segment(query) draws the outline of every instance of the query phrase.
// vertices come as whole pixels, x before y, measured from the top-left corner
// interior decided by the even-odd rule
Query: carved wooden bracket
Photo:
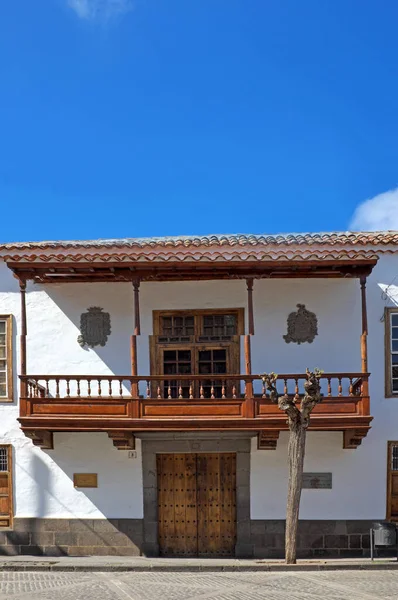
[[[267,430],[261,431],[258,435],[258,449],[265,450],[274,450],[276,449],[280,431],[276,430]]]
[[[367,435],[368,429],[353,429],[349,430],[345,430],[343,433],[343,449],[356,449],[361,443],[363,438]]]
[[[126,431],[109,431],[108,436],[113,440],[113,444],[117,449],[122,450],[135,450],[135,439],[134,435],[130,432]]]
[[[30,430],[26,431],[25,429],[24,434],[32,440],[33,444],[43,449],[54,449],[53,438],[53,432],[45,430],[33,430],[35,431]]]

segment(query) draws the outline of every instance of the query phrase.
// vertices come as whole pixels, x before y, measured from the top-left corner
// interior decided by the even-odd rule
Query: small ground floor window
[[[387,519],[396,520],[398,521],[398,441],[388,441],[388,455],[387,478]]]
[[[12,526],[13,509],[12,480],[12,449],[11,445],[0,445],[0,528],[8,527]]]

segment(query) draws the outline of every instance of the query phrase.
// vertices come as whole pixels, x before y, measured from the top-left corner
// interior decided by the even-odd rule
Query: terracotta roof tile
[[[300,233],[269,235],[263,234],[245,234],[194,236],[111,239],[60,241],[21,242],[0,244],[0,252],[12,250],[25,250],[52,249],[85,248],[91,249],[96,248],[163,248],[191,247],[230,246],[284,246],[295,245],[308,246],[315,245],[331,246],[338,245],[363,246],[370,245],[375,246],[398,245],[398,231],[378,231],[374,232],[338,232]]]

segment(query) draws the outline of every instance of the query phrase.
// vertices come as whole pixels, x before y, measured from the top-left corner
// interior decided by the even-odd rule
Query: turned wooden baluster
[[[232,398],[235,399],[236,399],[236,384],[234,383],[232,387]]]
[[[226,398],[225,394],[225,390],[226,386],[225,387],[225,382],[223,379],[222,384],[221,391],[221,395],[222,399],[225,399]]]
[[[60,397],[59,388],[59,378],[56,378],[56,398],[59,398]]]
[[[46,383],[46,397],[49,397],[49,381],[47,378]]]
[[[353,379],[351,376],[349,379],[350,384],[349,385],[349,396],[353,396],[354,395],[353,390]]]
[[[338,396],[341,397],[342,395],[342,378],[340,377],[338,377]]]
[[[288,394],[288,389],[287,380],[285,377],[284,382],[284,395],[287,396]]]
[[[200,399],[204,399],[204,389],[201,381],[200,383]]]
[[[101,379],[96,380],[98,381],[98,395],[100,398],[102,394],[101,383]]]
[[[88,395],[88,397],[91,397],[91,381],[89,378],[87,381]]]
[[[110,380],[108,381],[109,387],[109,397],[112,397],[112,380]]]
[[[214,381],[212,381],[211,384],[211,389],[210,391],[211,395],[211,399],[215,399],[214,390]]]
[[[298,380],[299,379],[295,378],[295,397],[294,395],[295,400],[299,400],[299,387]]]
[[[189,387],[189,399],[193,399],[193,386],[192,382],[190,382]]]
[[[81,394],[80,385],[80,379],[78,379],[76,380],[77,384],[77,395],[79,398]]]
[[[328,383],[327,388],[327,396],[330,397],[332,396],[332,394],[331,379],[329,376],[327,379]]]
[[[171,387],[169,382],[168,389],[168,399],[171,399],[172,398],[171,393]]]
[[[70,379],[68,378],[66,378],[66,397],[69,398],[70,396]]]
[[[159,384],[157,387],[157,399],[162,399],[161,391],[161,387]]]
[[[123,379],[119,379],[119,395],[122,399],[123,395]]]
[[[179,382],[178,394],[178,398],[181,399],[183,398],[183,390],[181,384],[181,382]]]
[[[151,398],[150,383],[148,379],[146,382],[146,397],[147,399]]]

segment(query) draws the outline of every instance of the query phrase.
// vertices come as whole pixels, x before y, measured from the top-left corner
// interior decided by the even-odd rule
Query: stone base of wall
[[[145,555],[144,530],[144,521],[139,519],[44,519],[15,518],[12,530],[0,530],[0,555],[93,556],[136,556]],[[349,520],[301,520],[299,526],[298,549],[298,558],[331,557],[345,558],[370,556],[369,530],[373,521]],[[245,544],[245,551],[239,557],[274,558],[284,558],[284,546],[285,520],[252,520],[244,524],[247,529],[247,539],[249,543]],[[395,554],[395,549],[385,554]]]
[[[298,558],[309,558],[320,557],[331,558],[336,557],[345,558],[370,556],[370,538],[369,531],[373,521],[351,520],[300,520],[298,534],[298,545],[297,554]],[[253,556],[257,558],[284,558],[285,520],[251,520],[251,541],[253,545]]]
[[[95,555],[140,556],[143,540],[143,519],[43,519],[15,518],[12,530],[0,530],[0,555],[90,556]]]

